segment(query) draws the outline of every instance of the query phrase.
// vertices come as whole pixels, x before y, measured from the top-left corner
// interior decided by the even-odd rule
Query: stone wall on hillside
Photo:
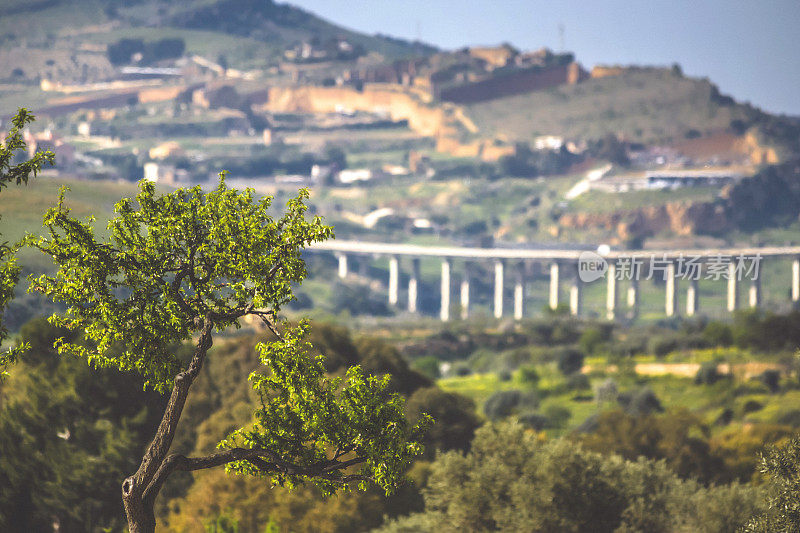
[[[614,76],[618,76],[629,70],[625,67],[619,66],[595,65],[592,69],[590,74],[591,78],[601,78]]]
[[[588,74],[575,62],[568,64],[543,68],[539,67],[520,70],[506,74],[492,76],[486,79],[454,86],[438,86],[434,83],[434,96],[442,101],[464,104],[485,101],[503,97],[541,90],[565,84],[574,84],[587,78]]]
[[[288,86],[270,88],[267,102],[257,108],[262,110],[281,113],[335,113],[344,110],[388,113],[394,121],[407,120],[410,128],[421,135],[433,137],[437,140],[437,151],[459,157],[476,157],[488,161],[495,161],[505,155],[514,154],[514,145],[498,144],[492,139],[477,139],[469,141],[461,141],[460,134],[463,129],[473,135],[478,133],[477,128],[463,113],[459,108],[427,104],[408,91],[383,86],[366,86],[362,91],[344,87]]]
[[[410,128],[422,135],[437,137],[453,129],[444,110],[440,108],[426,105],[405,92],[387,89],[377,89],[369,88],[361,91],[351,88],[341,87],[285,86],[270,88],[267,102],[263,105],[263,109],[273,112],[333,113],[345,110],[376,112],[387,112],[394,121],[407,120]]]

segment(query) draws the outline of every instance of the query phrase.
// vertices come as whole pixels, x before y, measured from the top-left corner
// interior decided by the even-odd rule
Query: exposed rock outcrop
[[[615,232],[620,241],[625,241],[649,237],[666,231],[681,236],[700,234],[719,234],[731,228],[724,205],[713,202],[673,202],[657,206],[649,206],[630,210],[607,213],[571,213],[562,215],[559,220],[559,225],[565,228],[585,230],[596,228]]]

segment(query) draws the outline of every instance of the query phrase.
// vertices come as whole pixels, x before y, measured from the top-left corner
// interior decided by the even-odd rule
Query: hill
[[[633,68],[617,69],[616,75],[590,78],[580,83],[467,105],[467,114],[483,132],[516,141],[529,141],[538,136],[554,134],[576,139],[598,139],[610,133],[638,143],[671,143],[728,132],[739,134],[751,127],[756,127],[771,142],[791,150],[792,136],[785,136],[775,131],[775,125],[792,126],[792,121],[769,115],[747,104],[739,104],[732,98],[722,94],[710,80],[685,77],[678,67],[670,68]]]
[[[99,41],[103,43],[122,37],[158,38],[176,37],[185,39],[188,53],[205,53],[215,60],[222,55],[234,67],[248,67],[263,66],[282,57],[286,49],[304,42],[324,42],[331,39],[343,39],[366,54],[375,53],[388,60],[413,55],[424,55],[435,50],[432,46],[379,35],[366,35],[337,26],[297,7],[272,1],[242,0],[192,0],[174,3],[161,0],[139,0],[127,2],[116,0],[41,0],[37,1],[7,0],[3,7],[3,15],[0,19],[0,49],[8,50],[17,47],[52,51],[70,49],[72,56],[94,52],[91,43]],[[0,79],[10,74],[0,60]]]

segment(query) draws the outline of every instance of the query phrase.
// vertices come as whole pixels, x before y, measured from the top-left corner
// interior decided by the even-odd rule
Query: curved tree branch
[[[344,482],[358,480],[364,480],[368,478],[359,474],[341,475],[342,471],[366,461],[366,457],[358,457],[345,461],[332,460],[310,466],[303,466],[290,463],[277,458],[273,452],[258,448],[232,448],[202,457],[187,457],[181,454],[172,454],[166,457],[143,493],[143,501],[147,504],[154,501],[164,483],[171,473],[175,471],[192,471],[211,468],[227,464],[234,461],[247,460],[264,473],[287,473],[312,477],[319,477],[331,480]]]

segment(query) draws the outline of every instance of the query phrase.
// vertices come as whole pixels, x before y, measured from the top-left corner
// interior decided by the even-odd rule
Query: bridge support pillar
[[[640,297],[639,288],[638,272],[632,272],[630,284],[627,290],[626,301],[630,318],[633,319],[637,318],[639,313],[639,301]]]
[[[409,279],[408,290],[408,311],[411,313],[416,313],[418,306],[418,286],[420,274],[420,258],[412,258],[412,271]]]
[[[794,258],[792,264],[792,274],[791,295],[792,301],[796,302],[800,301],[800,258]]]
[[[495,260],[494,265],[495,276],[494,293],[494,314],[495,318],[502,318],[503,312],[504,272],[504,265],[502,260]]]
[[[449,321],[450,317],[449,311],[450,301],[450,291],[451,281],[450,276],[451,264],[449,259],[445,259],[442,261],[441,282],[441,298],[440,317],[442,321]]]
[[[733,312],[737,310],[739,306],[738,283],[738,277],[737,264],[732,261],[728,266],[727,293],[727,309],[729,312]]]
[[[521,320],[524,315],[524,284],[525,280],[524,273],[524,264],[520,263],[516,269],[516,277],[514,291],[514,318],[517,320]]]
[[[559,306],[559,270],[560,266],[558,262],[553,262],[550,266],[550,277],[549,300],[549,307],[554,310]]]
[[[756,276],[751,282],[749,289],[749,303],[750,307],[755,308],[760,307],[762,303],[762,299],[761,282],[760,277]]]
[[[676,277],[676,265],[673,261],[667,264],[665,277],[666,275],[665,283],[666,287],[665,302],[665,313],[668,318],[678,314],[678,281]]]
[[[609,261],[608,266],[607,277],[606,319],[610,320],[614,320],[616,316],[616,310],[618,297],[617,294],[617,281],[616,276],[617,266],[614,261]]]
[[[395,305],[398,303],[399,289],[399,259],[396,255],[389,258],[389,269],[388,300],[390,305]]]
[[[347,276],[348,272],[348,260],[347,255],[343,253],[337,254],[338,264],[338,276],[343,279]]]
[[[464,270],[464,276],[461,283],[460,290],[460,298],[461,308],[460,315],[462,320],[466,320],[469,316],[470,296],[470,281],[471,274],[469,265],[465,263]]]
[[[576,265],[570,288],[570,313],[574,316],[579,316],[582,312],[582,296],[583,283],[579,276],[577,264]]]
[[[693,278],[689,281],[689,285],[687,289],[686,302],[686,313],[688,317],[695,316],[699,308],[699,293],[698,280]]]

